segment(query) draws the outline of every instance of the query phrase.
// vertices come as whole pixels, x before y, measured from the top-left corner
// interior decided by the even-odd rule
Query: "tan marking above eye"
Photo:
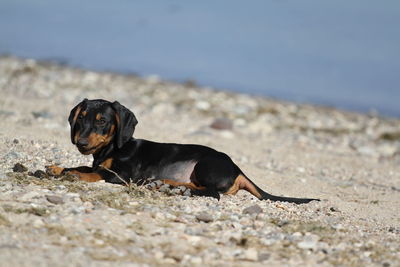
[[[96,120],[100,120],[102,117],[103,116],[99,113],[97,114],[96,115]]]
[[[88,115],[87,114],[87,111],[83,111],[82,114],[84,116]]]

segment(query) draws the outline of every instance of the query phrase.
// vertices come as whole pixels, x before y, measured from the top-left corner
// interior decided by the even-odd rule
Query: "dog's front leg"
[[[89,182],[95,182],[103,179],[103,177],[98,173],[93,171],[93,168],[85,166],[82,166],[74,168],[65,168],[58,166],[54,165],[52,166],[46,166],[46,173],[52,176],[60,176],[66,174],[70,174],[75,175],[81,180]]]

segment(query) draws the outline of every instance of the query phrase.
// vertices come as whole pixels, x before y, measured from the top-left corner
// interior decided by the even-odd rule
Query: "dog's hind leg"
[[[304,198],[297,198],[277,196],[269,194],[261,189],[254,183],[244,175],[242,171],[236,166],[230,158],[226,157],[222,154],[217,157],[209,158],[199,161],[194,168],[195,183],[204,187],[209,192],[217,192],[229,195],[235,195],[240,190],[245,190],[261,200],[281,201],[299,204],[307,203],[311,201],[319,201],[318,199]]]

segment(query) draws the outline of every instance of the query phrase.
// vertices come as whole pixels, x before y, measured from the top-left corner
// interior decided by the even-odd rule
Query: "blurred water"
[[[132,72],[143,75],[157,74],[166,79],[181,81],[192,79],[203,85],[296,101],[328,105],[354,110],[367,111],[374,109],[385,115],[400,116],[400,29],[400,1],[339,0],[333,1],[303,0],[204,1],[152,0],[126,0],[108,1],[104,0],[68,1],[40,0],[0,0],[0,53],[8,53],[20,56],[64,61],[69,64],[92,69],[122,72]]]

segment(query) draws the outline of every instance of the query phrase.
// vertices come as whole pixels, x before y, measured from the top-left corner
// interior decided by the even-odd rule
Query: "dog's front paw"
[[[59,176],[63,174],[63,170],[65,169],[59,166],[53,165],[51,166],[46,166],[46,173],[51,176]]]

